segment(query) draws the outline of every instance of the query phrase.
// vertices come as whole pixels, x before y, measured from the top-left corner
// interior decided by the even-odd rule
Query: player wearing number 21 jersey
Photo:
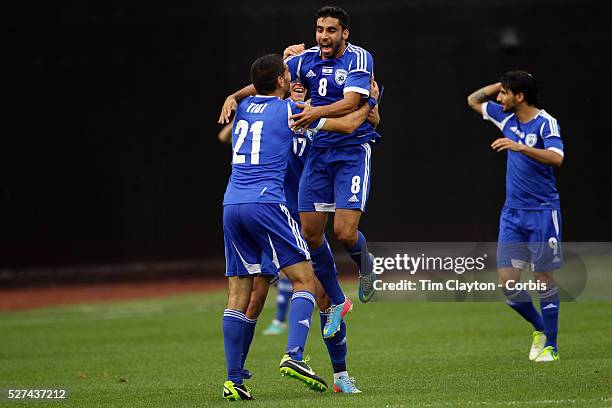
[[[299,227],[286,206],[284,187],[287,165],[293,142],[290,116],[300,111],[294,102],[283,99],[289,91],[290,77],[286,66],[279,55],[269,55],[260,58],[253,63],[251,75],[258,94],[244,99],[237,108],[232,134],[232,171],[223,202],[223,226],[226,260],[226,275],[229,279],[228,302],[223,324],[228,379],[224,385],[224,397],[228,399],[250,399],[250,391],[241,383],[245,377],[243,365],[248,346],[245,341],[245,325],[249,323],[245,311],[252,296],[253,278],[264,273],[262,260],[266,258],[275,266],[274,275],[280,268],[291,281],[294,288],[289,315],[289,332],[286,353],[280,364],[281,373],[305,382],[309,388],[321,391],[328,389],[326,383],[310,369],[302,357],[315,301],[315,281],[308,248],[300,233]],[[349,121],[363,123],[375,101],[369,103],[350,115]],[[320,119],[313,125],[314,132],[324,126],[326,119]]]

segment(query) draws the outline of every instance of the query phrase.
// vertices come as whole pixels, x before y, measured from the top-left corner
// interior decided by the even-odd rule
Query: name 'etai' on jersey
[[[289,57],[285,61],[289,69],[292,79],[299,79],[310,92],[311,106],[329,105],[343,98],[344,92],[356,92],[368,98],[370,87],[370,79],[373,74],[373,59],[369,52],[357,46],[347,43],[347,47],[344,53],[336,59],[322,59],[319,46],[310,48],[299,54]],[[312,142],[312,146],[321,147],[358,145],[381,138],[370,122],[366,121],[351,134],[346,134],[322,131],[318,131]]]
[[[553,167],[541,163],[521,153],[508,150],[506,181],[506,206],[510,208],[528,210],[560,209],[560,202]],[[483,118],[492,122],[501,130],[504,136],[518,143],[537,148],[551,150],[563,156],[563,142],[561,138],[559,125],[556,119],[543,110],[539,111],[538,115],[527,123],[521,123],[514,113],[503,111],[502,106],[494,102],[487,102],[482,105]]]
[[[232,172],[224,197],[223,205],[249,203],[286,203],[284,184],[290,152],[299,141],[294,139],[295,134],[290,128],[291,123],[290,116],[302,112],[294,102],[273,96],[256,95],[245,98],[237,107],[234,125],[232,131]],[[320,119],[310,126],[315,129],[320,128],[324,123],[324,119]],[[296,146],[297,150],[302,146]]]

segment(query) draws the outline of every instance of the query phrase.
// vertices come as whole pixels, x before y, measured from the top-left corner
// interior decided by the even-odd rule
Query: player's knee
[[[339,225],[334,227],[334,233],[337,239],[341,242],[343,246],[348,247],[353,247],[356,243],[358,239],[357,229],[352,227],[348,225]]]
[[[555,283],[553,273],[551,272],[534,272],[533,275],[535,280],[547,285],[547,286],[551,286]]]
[[[227,308],[233,310],[242,311],[240,312],[245,312],[249,303],[249,297],[244,294],[240,293],[232,293],[228,295]]]
[[[498,280],[499,284],[505,287],[508,281],[512,280],[513,281],[519,281],[521,276],[521,270],[513,268],[498,268]]]
[[[263,309],[264,303],[264,301],[258,297],[252,296],[248,305],[246,313],[247,318],[252,319],[257,319],[261,313]]]
[[[302,234],[304,238],[307,242],[310,248],[316,248],[320,247],[323,243],[323,236],[322,232],[315,228],[309,228],[302,226]]]
[[[315,279],[313,268],[309,262],[305,262],[301,265],[291,274],[291,279],[294,291],[306,290],[314,294],[315,288]]]

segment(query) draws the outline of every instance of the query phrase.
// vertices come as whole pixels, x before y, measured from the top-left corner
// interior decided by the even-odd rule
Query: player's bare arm
[[[467,102],[469,107],[480,114],[482,114],[482,104],[486,102],[493,97],[498,94],[501,88],[501,82],[496,82],[498,83],[491,84],[477,90],[471,94],[467,98]]]
[[[346,115],[355,111],[356,110],[363,95],[356,92],[346,92],[342,100],[333,103],[329,105],[314,107],[309,106],[305,107],[304,111],[291,117],[295,122],[295,126],[307,128],[311,123],[318,119],[323,117],[330,118],[335,118]]]
[[[223,105],[218,122],[218,123],[222,124],[226,124],[230,123],[230,119],[232,114],[236,109],[238,103],[247,96],[256,95],[256,91],[254,86],[250,84],[230,95],[226,99]]]
[[[367,118],[372,109],[372,108],[366,103],[356,111],[339,118],[327,118],[321,129],[325,131],[343,133],[349,134],[354,132]]]
[[[543,164],[560,167],[563,161],[563,156],[560,154],[554,151],[546,149],[541,149],[527,146],[523,144],[520,144],[508,138],[499,138],[492,143],[491,147],[498,152],[501,152],[505,150],[510,150],[522,153],[531,158]]]

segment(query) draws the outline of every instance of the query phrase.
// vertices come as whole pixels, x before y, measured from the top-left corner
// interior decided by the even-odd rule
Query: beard
[[[505,107],[507,106],[502,105],[502,109],[504,113],[515,113],[515,106],[511,106]]]
[[[335,57],[339,52],[341,45],[342,41],[339,41],[337,42],[332,41],[328,44],[326,45],[330,47],[329,57]],[[323,48],[323,44],[319,43],[319,47]]]

